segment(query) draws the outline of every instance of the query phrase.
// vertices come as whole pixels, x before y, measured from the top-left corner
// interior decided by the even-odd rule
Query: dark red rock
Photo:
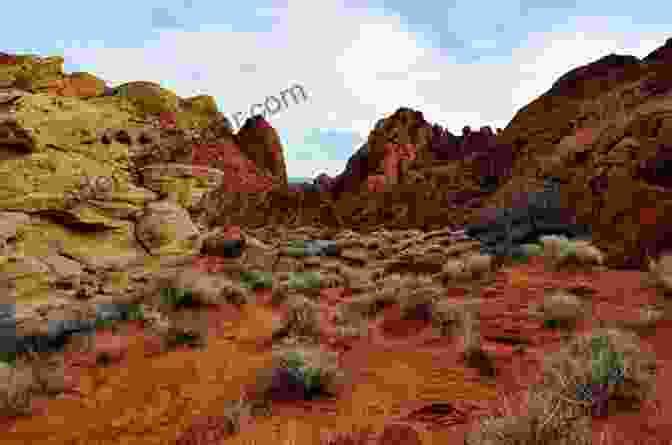
[[[642,62],[648,63],[661,62],[669,62],[672,58],[672,37],[666,40],[665,44],[655,50],[642,59]]]

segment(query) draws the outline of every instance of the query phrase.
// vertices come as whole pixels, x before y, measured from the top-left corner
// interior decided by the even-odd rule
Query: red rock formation
[[[279,136],[275,129],[261,116],[255,116],[247,119],[245,123],[236,136],[237,140],[242,152],[257,165],[260,170],[266,170],[283,185],[287,187],[287,176],[283,150]]]
[[[273,181],[271,177],[262,175],[253,161],[249,159],[241,152],[241,148],[234,143],[212,143],[208,144],[194,144],[192,162],[195,165],[202,165],[217,168],[224,172],[224,182],[220,192],[258,192],[267,191],[271,189],[273,185]]]
[[[514,194],[523,190],[533,191],[547,175],[558,176],[565,184],[560,189],[565,206],[576,210],[577,222],[591,225],[594,243],[606,253],[608,266],[638,267],[644,265],[646,254],[655,255],[672,243],[672,195],[669,164],[661,147],[672,144],[672,121],[667,94],[672,84],[672,71],[669,63],[640,63],[635,57],[610,55],[564,74],[550,90],[519,111],[498,138],[499,142],[513,146],[516,160],[511,180],[493,196],[491,206],[508,207]],[[665,45],[651,53],[643,62],[665,60],[672,44],[669,39]]]
[[[654,63],[658,62],[665,63],[669,63],[672,59],[672,37],[666,40],[664,45],[658,48],[644,58],[643,57],[642,62],[647,63]]]

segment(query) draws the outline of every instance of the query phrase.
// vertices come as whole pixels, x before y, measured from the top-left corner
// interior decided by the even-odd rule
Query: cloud
[[[314,130],[342,129],[358,136],[360,141],[347,148],[352,154],[379,120],[404,105],[421,110],[429,121],[440,123],[458,134],[464,125],[505,127],[517,110],[548,89],[558,77],[576,66],[593,61],[611,52],[632,54],[642,57],[663,43],[669,31],[635,31],[626,19],[585,17],[569,19],[545,33],[533,33],[515,49],[496,55],[491,49],[475,63],[458,63],[458,56],[431,44],[425,36],[411,33],[399,15],[385,15],[385,11],[348,7],[329,1],[313,2],[291,0],[289,8],[267,8],[256,13],[275,18],[275,25],[266,32],[234,32],[232,24],[203,25],[198,32],[179,29],[160,29],[139,48],[115,48],[90,42],[74,43],[64,50],[67,58],[94,69],[95,73],[115,84],[131,80],[157,80],[183,97],[199,94],[210,94],[216,97],[221,110],[229,115],[242,111],[296,84],[304,85],[309,99],[298,104],[293,103],[269,119],[279,129],[287,155],[290,176],[310,176],[337,165],[342,169],[346,161],[325,143],[324,149],[315,151],[313,160],[301,160],[292,155],[315,147]],[[252,73],[240,67],[256,67]]]

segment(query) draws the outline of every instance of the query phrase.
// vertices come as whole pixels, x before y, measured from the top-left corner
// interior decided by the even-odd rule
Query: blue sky
[[[33,2],[10,2],[2,8],[4,17],[31,17],[28,31],[25,20],[4,20],[0,33],[1,51],[65,56],[65,71],[90,71],[114,85],[133,80],[157,81],[184,97],[199,94],[215,95],[221,111],[231,118],[235,112],[247,112],[251,106],[296,84],[303,86],[309,99],[296,103],[288,96],[288,104],[269,119],[283,139],[289,177],[313,177],[322,172],[334,175],[341,171],[352,152],[361,145],[377,121],[404,105],[422,110],[428,120],[440,123],[458,134],[463,125],[505,127],[517,110],[548,89],[559,76],[577,65],[585,64],[611,52],[644,56],[672,36],[668,18],[672,16],[672,2],[641,0],[637,2],[549,0],[531,0],[487,2],[449,0],[435,1],[382,0],[360,1],[305,0],[228,2],[209,0],[118,0],[108,7],[90,1],[70,0],[63,2],[42,2],[36,14]]]

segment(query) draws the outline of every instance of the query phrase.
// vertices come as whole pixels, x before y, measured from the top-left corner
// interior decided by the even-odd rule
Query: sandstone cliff
[[[263,151],[282,155],[277,136],[269,146],[266,139],[255,140],[253,149],[242,145],[211,96],[181,98],[154,82],[130,82],[111,89],[101,79],[86,73],[63,74],[63,58],[0,54],[0,228],[0,282],[2,303],[55,301],[59,298],[114,295],[133,299],[133,289],[162,264],[188,261],[200,252],[203,235],[192,212],[204,194],[223,185],[231,190],[257,192],[269,189],[277,182],[287,181],[284,169],[265,163],[262,170],[256,165],[268,157]],[[246,154],[262,153],[251,160]]]

